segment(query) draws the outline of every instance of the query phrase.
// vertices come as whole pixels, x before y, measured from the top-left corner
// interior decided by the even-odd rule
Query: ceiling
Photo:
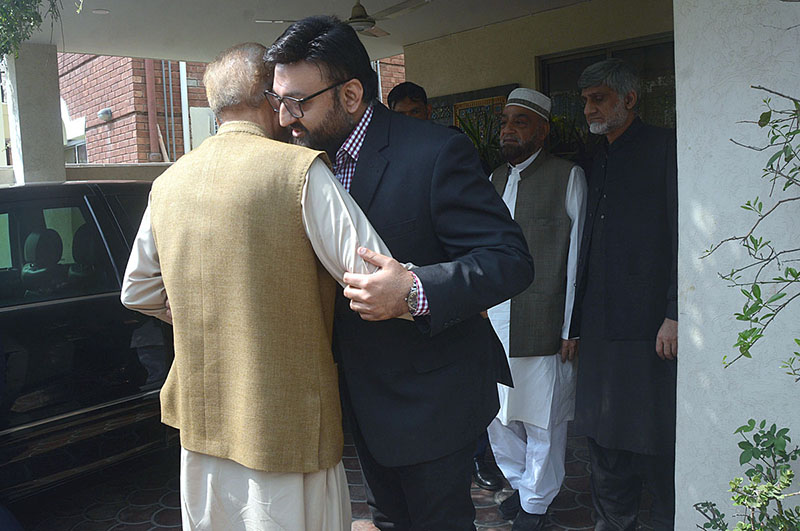
[[[284,31],[288,24],[258,24],[255,19],[296,19],[315,14],[334,14],[343,19],[349,18],[354,0],[84,0],[81,13],[76,13],[72,0],[65,0],[61,24],[56,24],[52,31],[48,19],[31,41],[39,43],[53,43],[61,51],[193,61],[209,61],[220,51],[237,43],[254,41],[269,45]],[[588,0],[433,0],[428,4],[410,13],[378,22],[378,26],[389,32],[389,36],[378,38],[361,36],[373,60],[401,53],[402,46]],[[368,13],[377,13],[396,4],[399,0],[361,0]],[[97,15],[95,11],[108,11]]]

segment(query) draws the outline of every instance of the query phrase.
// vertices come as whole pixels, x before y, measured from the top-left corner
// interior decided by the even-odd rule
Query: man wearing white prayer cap
[[[565,474],[565,457],[568,422],[574,415],[577,339],[569,337],[580,239],[583,228],[586,182],[583,170],[574,163],[552,156],[542,149],[549,132],[551,100],[543,94],[529,88],[517,88],[509,94],[501,119],[500,138],[501,152],[507,163],[494,170],[490,179],[524,233],[534,260],[536,275],[530,287],[521,294],[490,309],[489,317],[509,359],[515,388],[499,384],[500,412],[487,429],[497,463],[515,491],[500,507],[503,518],[514,519],[513,531],[541,530],[545,527],[547,509],[559,491]]]

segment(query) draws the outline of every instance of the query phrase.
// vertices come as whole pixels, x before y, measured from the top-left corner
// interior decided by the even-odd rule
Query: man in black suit
[[[511,381],[502,347],[481,312],[523,290],[532,280],[534,268],[522,233],[482,172],[477,154],[467,136],[434,124],[393,113],[375,101],[378,80],[364,48],[353,29],[334,18],[319,16],[295,22],[271,47],[265,58],[276,66],[273,90],[266,93],[282,124],[289,127],[296,143],[326,150],[334,164],[334,172],[357,201],[398,261],[416,264],[410,271],[397,261],[361,248],[360,254],[382,268],[371,277],[346,274],[347,287],[337,300],[333,339],[343,377],[343,395],[348,397],[354,420],[354,437],[368,485],[368,498],[376,525],[381,529],[473,530],[474,511],[470,495],[472,456],[477,438],[499,410],[496,383]],[[392,319],[408,312],[414,316],[414,322]]]

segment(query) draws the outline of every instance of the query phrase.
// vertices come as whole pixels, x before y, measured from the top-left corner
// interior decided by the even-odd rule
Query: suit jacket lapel
[[[368,210],[375,192],[388,164],[388,160],[379,152],[388,145],[390,113],[383,105],[375,102],[373,115],[367,130],[364,142],[359,153],[359,157],[349,192],[364,212]]]

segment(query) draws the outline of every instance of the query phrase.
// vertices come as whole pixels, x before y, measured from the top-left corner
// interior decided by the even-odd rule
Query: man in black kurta
[[[587,436],[592,472],[592,492],[597,516],[596,531],[626,531],[635,529],[642,483],[653,492],[652,519],[656,531],[674,529],[674,491],[675,395],[677,360],[677,176],[675,132],[643,124],[634,111],[638,96],[638,80],[628,65],[614,58],[586,68],[579,81],[585,103],[584,112],[592,133],[605,135],[607,141],[595,158],[590,172],[586,222],[581,247],[573,336],[580,334],[580,364],[577,387],[575,429]]]

